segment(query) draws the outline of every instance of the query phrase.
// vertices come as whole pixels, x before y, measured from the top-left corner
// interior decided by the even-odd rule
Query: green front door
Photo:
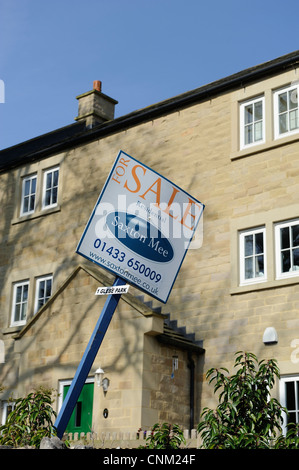
[[[83,432],[86,433],[92,431],[92,417],[93,403],[94,383],[86,383],[83,387],[66,429],[66,432],[73,433],[77,432],[79,433]],[[63,398],[64,400],[70,385],[68,385],[63,387]]]

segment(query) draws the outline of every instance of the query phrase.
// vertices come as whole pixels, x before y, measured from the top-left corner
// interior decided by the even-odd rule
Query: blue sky
[[[224,77],[299,49],[298,36],[298,22],[299,4],[297,0],[287,0],[282,3],[268,0],[252,0],[248,3],[237,0],[220,1],[184,0],[0,0],[0,79],[5,86],[4,103],[0,102],[0,150],[74,122],[77,112],[76,96],[92,89],[93,80],[102,80],[102,91],[119,102],[115,109],[117,117],[196,88]]]

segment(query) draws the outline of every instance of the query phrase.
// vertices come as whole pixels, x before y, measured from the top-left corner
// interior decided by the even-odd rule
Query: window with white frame
[[[265,281],[266,279],[266,252],[265,248],[266,242],[265,227],[257,228],[256,229],[243,231],[239,233],[240,261],[240,284],[242,285]]]
[[[25,281],[14,284],[13,291],[13,297],[12,314],[11,325],[21,325],[25,324],[26,320],[27,311],[28,305],[29,281]]]
[[[277,138],[296,133],[299,131],[298,101],[298,84],[293,85],[288,87],[277,91],[274,94],[274,119],[275,137]]]
[[[264,108],[264,97],[259,97],[245,102],[240,105],[240,147],[241,149],[257,144],[264,142],[265,137],[264,134],[265,123]]]
[[[14,410],[15,406],[15,402],[11,401],[4,401],[3,403],[2,420],[2,425],[4,425],[5,424],[10,413]]]
[[[284,419],[283,428],[285,434],[288,428],[291,423],[298,424],[299,422],[299,376],[293,376],[291,377],[282,377],[280,380],[280,402],[283,407],[287,409],[288,414],[284,414]]]
[[[275,238],[276,260],[276,277],[279,279],[288,277],[299,276],[299,219],[295,220],[277,224],[275,227]]]
[[[22,190],[21,211],[21,215],[25,215],[33,213],[35,209],[36,195],[37,181],[37,177],[36,175],[32,175],[24,178],[22,182]]]
[[[55,167],[44,172],[43,193],[43,199],[42,206],[44,209],[53,207],[57,205],[58,199],[58,191],[59,171],[59,167]]]
[[[34,313],[35,313],[47,302],[50,297],[52,293],[53,275],[48,275],[50,276],[45,276],[37,279],[36,284],[35,304]]]

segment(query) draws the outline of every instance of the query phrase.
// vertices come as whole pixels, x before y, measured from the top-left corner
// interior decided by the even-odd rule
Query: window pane
[[[256,122],[254,126],[254,140],[257,141],[261,140],[262,138],[262,122]]]
[[[33,179],[32,177],[31,193],[35,193],[36,191],[36,177],[34,177]]]
[[[33,194],[30,198],[30,209],[28,210],[32,211],[34,210],[35,204],[35,197]]]
[[[294,247],[298,246],[299,248],[299,225],[295,225],[291,227],[292,239],[292,246]]]
[[[251,105],[249,105],[245,107],[245,124],[247,124],[252,123],[253,119],[253,106]]]
[[[29,201],[28,197],[26,197],[23,202],[23,212],[28,212],[29,210]]]
[[[286,387],[286,406],[289,411],[291,410],[295,410],[295,390],[294,383],[293,381],[291,382],[287,382],[285,383]]]
[[[45,196],[45,204],[46,206],[51,204],[51,190],[47,190]]]
[[[253,134],[252,125],[248,125],[250,126],[246,126],[244,130],[245,136],[245,144],[247,145],[252,143],[253,141]]]
[[[289,91],[289,108],[290,110],[294,109],[298,107],[298,103],[297,88],[295,88]]]
[[[257,254],[262,253],[264,252],[263,239],[263,234],[261,231],[260,233],[256,233],[255,238],[255,253]]]
[[[52,191],[52,204],[55,204],[57,201],[57,187],[54,187]]]
[[[293,250],[293,270],[299,270],[299,248]]]
[[[26,319],[27,306],[27,302],[22,304],[21,305],[21,316],[20,320],[22,321]]]
[[[292,423],[296,424],[296,413],[289,413],[287,420],[287,425],[291,424]]]
[[[289,120],[290,120],[289,124],[290,130],[293,130],[298,128],[298,109],[291,111],[290,112]]]
[[[286,92],[279,94],[279,113],[282,113],[287,111],[287,92]]]
[[[280,230],[281,235],[281,247],[282,249],[289,248],[290,246],[289,228],[290,227],[285,227]]]
[[[264,274],[264,256],[261,255],[261,256],[256,257],[256,275],[259,276],[263,276]]]
[[[17,303],[21,302],[22,296],[22,286],[18,286],[16,290],[16,301]]]
[[[49,188],[51,188],[52,184],[52,173],[47,173],[46,180],[46,186],[47,190]]]
[[[290,250],[286,250],[281,253],[282,273],[283,272],[287,272],[289,271],[291,266],[290,257]]]
[[[45,294],[48,299],[51,295],[52,285],[52,280],[48,279],[46,282],[46,290]]]
[[[262,101],[258,101],[260,102],[255,103],[255,107],[254,108],[255,112],[255,116],[254,117],[255,121],[260,120],[261,120],[263,116],[262,115],[263,106],[262,105]]]
[[[23,287],[23,300],[26,301],[27,301],[28,297],[28,286],[26,283]]]
[[[296,383],[297,398],[296,396],[297,399],[296,408],[298,411],[299,409],[299,382],[297,379],[295,383]]]
[[[30,191],[30,180],[26,180],[24,186],[24,195],[27,196],[29,195]]]
[[[280,133],[284,133],[288,131],[287,120],[287,114],[283,114],[279,116],[279,131]]]
[[[17,304],[15,305],[14,316],[14,321],[18,321],[20,320],[20,316],[21,304]]]
[[[250,258],[246,258],[245,261],[245,279],[252,279],[254,277],[253,270],[253,259],[252,257]]]
[[[45,281],[40,281],[39,286],[39,298],[44,297],[45,283]]]
[[[58,186],[58,183],[59,171],[57,170],[54,171],[53,180],[53,186]]]
[[[249,235],[245,236],[245,256],[249,256],[253,254],[253,235]]]

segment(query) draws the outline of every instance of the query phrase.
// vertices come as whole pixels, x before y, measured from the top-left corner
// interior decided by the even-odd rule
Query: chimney
[[[102,93],[101,89],[102,85],[101,81],[97,80],[93,82],[93,89],[90,91],[80,95],[76,97],[78,100],[78,115],[75,119],[76,121],[85,120],[87,128],[92,128],[101,123],[114,119],[114,111],[115,105],[119,102]]]

